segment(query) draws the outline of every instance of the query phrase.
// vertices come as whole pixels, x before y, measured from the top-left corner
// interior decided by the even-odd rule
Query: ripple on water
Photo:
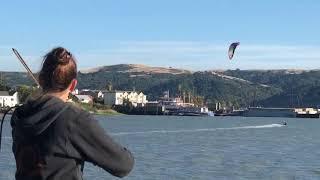
[[[201,179],[255,179],[320,179],[319,159],[320,155],[320,135],[318,131],[320,127],[320,121],[308,121],[297,119],[265,118],[212,117],[208,118],[139,116],[119,116],[107,118],[98,116],[103,127],[119,142],[127,146],[133,152],[136,162],[134,169],[127,179]],[[0,179],[14,179],[15,164],[11,151],[10,129],[5,122],[4,138],[0,155]],[[84,179],[116,179],[100,168],[86,162]],[[285,127],[276,124],[285,120],[289,125]]]

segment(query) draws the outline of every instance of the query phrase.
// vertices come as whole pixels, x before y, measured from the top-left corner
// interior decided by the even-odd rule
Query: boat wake
[[[227,128],[224,129],[254,129],[263,128],[267,128],[282,127],[286,125],[278,124],[269,124],[267,125],[253,126],[245,126],[241,127]]]
[[[213,131],[224,130],[228,130],[247,129],[252,129],[267,128],[271,128],[282,127],[285,125],[277,124],[267,124],[269,125],[251,126],[242,126],[238,127],[222,128],[214,128],[196,129],[190,129],[172,130],[158,130],[150,131],[132,132],[128,132],[110,133],[114,136],[120,136],[131,135],[148,134],[161,133],[165,134],[170,133],[181,133],[200,132]]]
[[[268,124],[268,125],[250,126],[231,127],[229,128],[213,128],[195,129],[189,129],[171,130],[158,130],[150,131],[132,132],[127,132],[111,133],[111,135],[116,136],[137,135],[142,134],[161,134],[178,133],[182,133],[201,132],[217,131],[222,130],[228,130],[247,129],[254,129],[267,128],[271,128],[282,127],[285,125],[279,124]],[[4,139],[12,139],[12,137],[1,137]]]

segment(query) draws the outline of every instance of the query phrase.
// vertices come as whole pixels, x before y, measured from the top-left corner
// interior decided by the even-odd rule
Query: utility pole
[[[180,83],[178,86],[178,89],[180,98],[182,98],[182,87]]]

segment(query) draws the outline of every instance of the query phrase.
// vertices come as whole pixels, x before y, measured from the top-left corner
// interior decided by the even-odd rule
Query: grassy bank
[[[122,114],[112,109],[111,108],[111,107],[100,104],[91,104],[81,103],[77,105],[79,106],[83,109],[91,113],[97,114],[100,115],[118,115]]]
[[[102,115],[118,115],[122,114],[112,109],[108,109],[106,110],[97,110],[93,113],[95,114]]]

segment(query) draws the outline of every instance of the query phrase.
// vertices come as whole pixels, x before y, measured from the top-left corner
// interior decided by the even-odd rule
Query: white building
[[[143,106],[148,102],[145,95],[141,92],[139,93],[135,91],[108,91],[110,92],[105,92],[104,97],[104,104],[112,106],[113,105],[122,105],[124,101],[124,100],[128,99],[127,100],[132,103],[133,106]]]
[[[89,95],[75,95],[81,103],[93,103],[93,97]]]
[[[97,97],[100,98],[104,98],[104,93],[102,91],[98,91],[97,93]]]
[[[19,104],[18,92],[15,92],[11,97],[8,92],[9,91],[0,91],[0,107],[12,107],[18,104]]]
[[[77,89],[73,89],[75,90],[70,93],[73,95],[78,95],[79,94],[79,90]]]
[[[76,94],[83,95],[89,95],[93,97],[94,98],[99,98],[103,99],[104,93],[100,90],[96,90],[84,89],[80,90],[76,89],[74,92],[73,90],[73,94],[76,95]]]

